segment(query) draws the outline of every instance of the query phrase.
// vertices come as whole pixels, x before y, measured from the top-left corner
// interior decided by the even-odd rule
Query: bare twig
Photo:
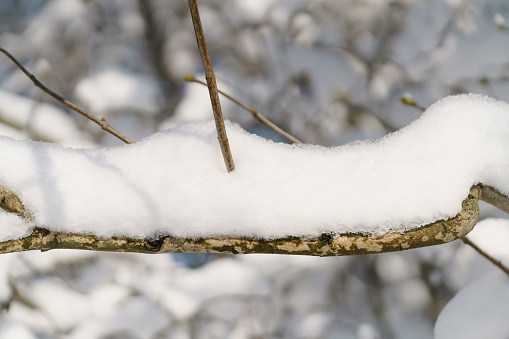
[[[128,144],[132,143],[134,142],[109,125],[105,118],[99,118],[89,113],[83,109],[71,102],[65,99],[61,96],[48,88],[44,85],[32,74],[14,57],[10,53],[4,49],[0,47],[0,51],[10,58],[28,77],[35,85],[54,98],[80,114],[91,120],[100,126],[104,130],[110,133]]]
[[[461,240],[466,244],[470,246],[480,254],[490,261],[491,262],[509,276],[509,268],[505,267],[501,262],[501,261],[497,260],[484,251],[466,237],[462,237]]]
[[[256,110],[256,109],[249,107],[226,93],[218,89],[218,92],[247,111],[251,113],[254,117],[264,124],[289,140],[293,143],[303,143],[301,141],[287,132],[283,130],[268,119]],[[208,85],[204,82],[195,78],[193,75],[188,74],[183,78],[185,81],[197,83],[207,86]]]
[[[217,86],[210,59],[208,54],[196,0],[188,0],[192,20],[199,50],[205,72],[207,84],[211,101],[218,138],[224,161],[228,172],[234,171],[235,167],[228,140],[225,127],[218,94]]]

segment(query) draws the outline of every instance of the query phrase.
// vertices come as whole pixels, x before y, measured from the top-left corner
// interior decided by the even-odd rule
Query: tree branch
[[[293,143],[303,143],[301,141],[279,127],[272,122],[260,113],[255,109],[249,107],[238,100],[234,98],[228,94],[218,89],[218,92],[236,104],[252,114],[254,117],[267,126],[286,138]],[[208,85],[204,82],[195,78],[193,75],[188,74],[183,78],[185,81],[197,83],[207,86]]]
[[[36,227],[30,236],[20,239],[0,242],[0,253],[6,253],[33,250],[46,251],[52,249],[76,249],[106,251],[149,253],[231,253],[236,254],[259,253],[291,254],[296,255],[331,256],[357,255],[390,252],[441,244],[463,237],[471,231],[477,222],[479,215],[478,201],[481,189],[478,185],[471,188],[469,196],[463,201],[461,212],[456,216],[448,220],[440,220],[431,224],[401,232],[390,232],[379,236],[356,233],[340,234],[323,234],[316,238],[308,238],[288,237],[269,240],[252,238],[230,238],[226,236],[201,239],[187,239],[164,236],[156,240],[124,238],[115,237],[106,239],[90,235],[62,233]]]
[[[208,54],[196,0],[188,0],[192,20],[198,46],[203,65],[205,72],[207,84],[209,91],[219,143],[225,164],[228,172],[234,171],[235,167],[229,144],[219,99],[216,81],[209,56]]]
[[[482,200],[509,214],[509,197],[503,194],[494,188],[490,186],[480,185],[481,189],[480,200]]]
[[[487,259],[500,269],[509,276],[509,268],[505,267],[499,260],[497,260],[484,251],[475,244],[467,237],[460,238],[465,244],[470,246],[475,250],[481,255]]]
[[[4,49],[0,47],[0,51],[4,53],[8,57],[15,63],[17,67],[21,69],[34,84],[36,86],[60,102],[99,125],[104,130],[110,133],[118,138],[128,144],[132,143],[134,142],[109,125],[105,118],[100,119],[86,111],[80,107],[69,101],[65,99],[61,96],[44,85],[32,74],[15,58],[9,52]]]

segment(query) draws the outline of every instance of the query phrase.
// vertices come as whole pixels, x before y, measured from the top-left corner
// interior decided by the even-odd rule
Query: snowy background
[[[392,254],[339,258],[319,258],[261,255],[237,256],[215,255],[152,255],[57,251],[0,255],[0,338],[410,338],[482,338],[508,338],[509,282],[498,269],[461,242]],[[261,112],[304,142],[329,146],[367,138],[377,138],[409,124],[420,116],[420,110],[401,104],[400,97],[409,92],[422,107],[450,94],[477,92],[509,102],[509,32],[505,23],[509,18],[509,3],[504,0],[407,0],[397,1],[357,0],[285,1],[215,0],[199,4],[208,45],[220,87]],[[6,48],[53,90],[94,112],[133,140],[185,122],[210,119],[211,111],[206,88],[180,80],[187,73],[203,77],[186,1],[154,0],[9,0],[0,2],[0,46]],[[0,59],[0,133],[16,138],[55,142],[67,146],[89,148],[117,145],[122,143],[59,104],[36,88],[4,55]],[[508,220],[498,219],[479,223],[470,238],[508,264]],[[224,115],[251,132],[279,141],[284,141],[232,104],[222,99]],[[482,217],[508,217],[484,203]]]

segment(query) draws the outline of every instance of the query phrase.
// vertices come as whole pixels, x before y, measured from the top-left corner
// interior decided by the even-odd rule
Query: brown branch
[[[9,213],[13,213],[23,218],[28,221],[31,221],[31,216],[25,208],[20,199],[12,192],[3,186],[0,185],[0,208]]]
[[[209,91],[219,143],[225,164],[228,172],[234,171],[235,167],[228,140],[225,127],[219,99],[216,81],[207,49],[196,0],[188,0],[192,20],[198,47],[205,72],[207,84]]]
[[[104,130],[110,133],[128,144],[132,143],[134,142],[109,125],[105,118],[98,118],[71,102],[65,99],[61,96],[48,88],[44,85],[19,62],[9,52],[4,49],[0,47],[0,51],[4,53],[8,57],[15,63],[17,67],[21,69],[34,84],[36,86],[60,102],[99,125]]]
[[[503,194],[494,188],[490,186],[480,185],[481,189],[480,199],[509,214],[509,197]]]
[[[254,118],[258,119],[259,121],[275,131],[286,138],[293,143],[303,143],[301,141],[287,132],[283,130],[268,119],[256,110],[256,109],[249,107],[238,100],[234,98],[228,94],[218,89],[218,92],[236,104],[252,114]],[[195,78],[193,75],[185,75],[183,79],[186,81],[201,84],[205,86],[208,85],[204,82]]]
[[[470,246],[480,254],[483,256],[491,262],[509,276],[509,268],[505,267],[500,261],[494,258],[480,248],[470,240],[466,237],[462,237],[461,239],[465,244]]]
[[[469,196],[463,201],[461,212],[456,216],[448,220],[440,220],[430,224],[402,232],[390,232],[379,236],[356,233],[336,234],[324,233],[318,237],[308,238],[289,237],[276,239],[248,238],[237,238],[228,236],[194,239],[175,238],[167,235],[155,240],[111,237],[113,238],[100,238],[92,235],[82,234],[72,234],[54,231],[38,227],[29,236],[19,239],[0,242],[0,253],[18,252],[31,250],[72,249],[125,252],[150,253],[231,253],[236,254],[265,253],[322,256],[339,256],[384,253],[442,244],[463,237],[471,231],[477,222],[479,214],[478,200],[480,192],[479,185],[471,188]]]
[[[484,201],[509,214],[509,197],[503,194],[491,186],[479,185],[480,189],[479,199]],[[509,276],[509,268],[505,267],[499,260],[497,260],[481,249],[466,237],[460,239],[466,244],[470,246],[479,253],[499,268]]]

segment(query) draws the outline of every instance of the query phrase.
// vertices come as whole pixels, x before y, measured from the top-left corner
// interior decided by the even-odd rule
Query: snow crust
[[[1,183],[15,192],[34,216],[36,224],[53,230],[109,236],[152,237],[162,234],[194,238],[221,235],[273,238],[287,236],[316,236],[323,232],[357,232],[381,234],[390,230],[399,231],[455,216],[473,184],[483,182],[509,195],[509,105],[484,96],[472,94],[448,97],[434,104],[417,120],[405,128],[376,141],[364,141],[333,148],[310,145],[291,145],[272,142],[248,133],[235,124],[227,123],[228,134],[236,166],[234,173],[226,173],[217,141],[213,122],[187,124],[149,137],[137,143],[120,147],[88,150],[64,148],[51,144],[0,137],[0,167]],[[1,224],[0,238],[11,237],[8,225]]]

